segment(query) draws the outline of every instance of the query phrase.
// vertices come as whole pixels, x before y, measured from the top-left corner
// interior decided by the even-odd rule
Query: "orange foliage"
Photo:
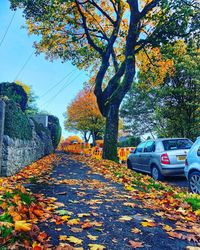
[[[62,143],[67,144],[82,143],[83,142],[81,138],[79,136],[74,135],[67,137],[64,141],[64,142]]]
[[[167,74],[171,77],[173,75],[175,71],[174,67],[174,63],[172,59],[164,59],[161,53],[160,48],[154,48],[149,51],[146,51],[146,53],[143,51],[140,52],[137,57],[138,57],[138,66],[141,73],[146,75],[147,77],[146,81],[141,83],[141,87],[146,87],[146,83],[151,86],[148,87],[154,87],[158,86],[163,83],[164,79],[165,78]],[[151,74],[148,73],[151,72]]]
[[[66,113],[65,128],[69,130],[75,130],[79,131],[83,133],[88,132],[92,133],[96,133],[100,132],[104,128],[105,122],[105,120],[103,116],[102,116],[98,107],[97,101],[92,88],[90,86],[86,86],[83,90],[80,91],[72,102],[68,107]]]
[[[94,94],[93,90],[88,87],[86,87],[80,92],[78,94],[67,110],[67,113],[70,119],[75,121],[86,120],[89,118],[91,119],[94,118],[101,118],[102,116],[100,112],[97,104],[96,97]]]

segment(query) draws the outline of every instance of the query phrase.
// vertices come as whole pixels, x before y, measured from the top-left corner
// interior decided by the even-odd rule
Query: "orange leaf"
[[[140,248],[144,247],[143,242],[139,242],[130,240],[129,243],[130,244],[132,248]]]

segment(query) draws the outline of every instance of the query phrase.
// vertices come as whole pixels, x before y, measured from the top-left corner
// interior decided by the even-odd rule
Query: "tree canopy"
[[[178,40],[172,44],[167,45],[163,45],[159,51],[152,50],[150,54],[149,54],[151,62],[147,63],[147,56],[142,58],[138,81],[134,88],[128,94],[121,108],[121,115],[125,120],[126,128],[134,134],[142,134],[146,132],[155,133],[159,136],[164,137],[187,137],[193,140],[199,135],[200,131],[200,94],[200,67],[199,69],[200,61],[198,44],[190,39],[187,43],[182,40]],[[163,65],[161,71],[158,67],[167,61],[167,73],[163,75]]]
[[[27,105],[25,112],[28,114],[35,114],[39,112],[39,110],[37,106],[36,101],[37,98],[32,89],[32,87],[18,80],[16,80],[15,83],[23,88],[26,93],[28,98]]]
[[[12,9],[22,8],[27,21],[30,34],[39,35],[40,40],[34,44],[38,53],[45,53],[48,59],[60,58],[64,61],[69,60],[80,68],[90,69],[94,75],[95,93],[100,111],[106,118],[106,126],[104,142],[103,157],[108,159],[117,160],[117,153],[118,117],[119,107],[125,95],[131,87],[136,70],[137,54],[141,51],[148,53],[146,50],[151,47],[158,47],[163,43],[168,43],[179,37],[186,37],[189,33],[199,34],[199,10],[198,1],[192,0],[103,0],[96,1],[92,0],[82,1],[78,0],[10,0]]]

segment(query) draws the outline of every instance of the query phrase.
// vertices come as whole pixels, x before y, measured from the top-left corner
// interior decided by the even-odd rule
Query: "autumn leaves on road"
[[[162,246],[171,249],[184,249],[191,246],[200,246],[200,196],[190,194],[179,188],[175,188],[162,183],[153,181],[149,176],[133,173],[124,166],[108,161],[100,161],[79,156],[59,154],[53,154],[42,159],[26,168],[18,174],[12,177],[0,179],[1,186],[0,191],[0,249],[32,249],[36,250],[45,249],[90,249],[94,250],[109,249],[123,249],[146,248],[157,249]],[[89,168],[85,165],[86,161]]]

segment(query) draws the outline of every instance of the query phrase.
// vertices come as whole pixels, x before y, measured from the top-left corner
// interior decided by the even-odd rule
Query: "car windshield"
[[[186,149],[190,149],[192,145],[192,142],[190,140],[186,139],[172,139],[170,140],[164,140],[163,143],[165,151],[173,150]]]

